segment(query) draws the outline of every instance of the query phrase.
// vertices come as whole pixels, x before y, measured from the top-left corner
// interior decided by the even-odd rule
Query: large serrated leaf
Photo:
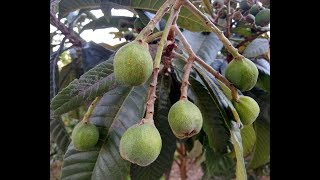
[[[212,96],[209,92],[204,85],[203,85],[198,81],[192,77],[189,78],[190,85],[190,89],[192,93],[196,98],[194,100],[195,104],[199,107],[203,117],[203,129],[207,135],[210,146],[218,153],[222,154],[227,152],[230,136],[229,130],[227,128],[224,121],[224,116],[221,112],[221,108],[214,100]]]
[[[256,137],[254,129],[252,125],[246,125],[241,129],[241,133],[243,149],[243,156],[245,157],[249,155],[252,151],[256,141]]]
[[[230,133],[231,131],[231,136],[235,151],[237,163],[236,164],[236,179],[239,180],[247,180],[247,175],[244,161],[243,152],[242,140],[240,130],[238,127],[238,125],[233,121],[231,122]]]
[[[231,179],[231,178],[234,174],[234,166],[235,164],[232,158],[228,157],[229,156],[219,154],[214,151],[214,150],[210,148],[207,141],[204,142],[205,156],[205,163],[204,161],[205,166],[204,179],[212,179],[212,176],[221,176],[225,178],[226,179]]]
[[[108,22],[105,17],[101,17],[97,19],[90,22],[84,26],[81,30],[82,31],[87,29],[91,29],[95,30],[98,29],[102,29],[111,27],[122,28],[133,28],[133,23],[136,18],[136,17],[115,16],[112,16],[111,18],[110,16],[110,21]]]
[[[265,122],[261,121],[260,122],[258,118],[255,123],[254,126],[255,124],[256,138],[257,136],[256,144],[253,151],[253,155],[251,160],[249,164],[249,168],[252,169],[258,168],[259,167],[269,162],[270,156],[270,125]]]
[[[72,179],[98,179],[96,180],[105,179],[124,179],[124,177],[128,175],[130,164],[129,162],[121,158],[119,151],[119,145],[122,134],[131,126],[139,122],[144,114],[148,83],[144,85],[133,87],[126,87],[120,86],[106,93],[97,105],[90,119],[91,122],[99,128],[100,135],[98,144],[90,151],[76,151],[71,143],[65,155],[62,169],[61,180]]]
[[[71,140],[69,135],[65,128],[63,121],[62,121],[60,116],[55,116],[52,110],[50,110],[50,138],[56,143],[58,147],[62,152],[63,153],[65,153]]]
[[[168,122],[168,113],[171,106],[170,99],[169,100],[170,86],[171,82],[169,77],[164,75],[160,75],[158,79],[157,92],[157,99],[155,103],[155,117],[154,115],[155,124],[161,136],[162,142],[162,148],[160,154],[156,160],[148,166],[144,167],[139,166],[131,163],[131,179],[133,180],[137,179],[138,180],[148,180],[159,179],[165,172],[165,171],[169,170],[172,164],[174,152],[176,148],[176,138],[172,132]]]
[[[243,53],[244,56],[248,58],[254,58],[264,54],[268,53],[269,47],[269,41],[267,39],[263,38],[257,38],[251,42],[246,48]]]
[[[82,105],[85,101],[89,100],[93,100],[97,96],[102,95],[109,90],[114,89],[118,85],[115,80],[113,73],[113,57],[106,61],[101,63],[81,76],[80,78],[73,81],[65,88],[58,93],[52,100],[51,105],[52,109],[54,110],[56,114],[62,114],[74,109]]]
[[[257,59],[253,61],[256,65],[259,71],[258,82],[257,80],[256,86],[268,92],[270,92],[270,65],[268,61],[264,59]]]
[[[113,3],[133,9],[138,9],[147,11],[155,13],[159,8],[165,1],[166,0],[124,0],[126,1],[120,0],[66,0],[61,0],[61,1],[59,5],[59,16],[60,18],[64,17],[69,13],[78,9],[97,8],[101,8],[101,3],[106,3],[108,4]],[[198,17],[193,14],[188,10],[185,8],[181,8],[181,10],[179,14],[179,18],[177,21],[178,25],[183,28],[187,29],[191,31],[209,31],[209,30],[198,18]],[[168,18],[168,12],[165,16],[165,18]]]
[[[193,51],[202,59],[207,63],[210,64],[214,61],[219,51],[222,49],[223,45],[216,34],[214,33],[205,33],[195,32],[191,32],[187,30],[185,30],[182,32],[185,37],[189,43]]]
[[[114,51],[104,47],[91,41],[90,42],[83,44],[82,49],[82,53],[81,51],[82,57],[82,65],[84,70],[87,71],[91,69],[97,65],[98,64],[108,59],[113,55],[114,55]]]

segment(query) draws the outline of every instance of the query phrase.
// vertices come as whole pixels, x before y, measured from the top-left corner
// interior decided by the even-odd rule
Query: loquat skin
[[[198,107],[191,102],[187,100],[180,100],[174,104],[170,109],[169,111],[168,118],[169,124],[175,136],[180,139],[191,137],[199,133],[202,127],[203,121],[202,115]]]
[[[120,151],[120,154],[122,158],[140,166],[147,166],[156,160],[160,153],[162,146],[162,142],[160,134],[156,127],[152,124],[148,123],[138,124],[132,126],[132,127],[128,128],[121,138],[119,147]]]
[[[79,151],[85,151],[89,150],[97,144],[99,137],[99,132],[96,126],[88,122],[84,122],[80,121],[75,127],[72,133],[71,138],[73,142],[74,147]]]
[[[148,44],[143,42],[133,41],[121,47],[116,53],[114,57],[114,73],[116,81],[123,85],[132,86],[137,86],[143,84],[148,80],[152,73],[153,67],[153,61],[148,49]]]
[[[257,102],[252,98],[248,96],[241,96],[243,95],[239,96],[239,102],[232,100],[233,105],[238,113],[238,114],[243,125],[249,125],[253,123],[256,119],[258,116],[260,112],[260,108]]]

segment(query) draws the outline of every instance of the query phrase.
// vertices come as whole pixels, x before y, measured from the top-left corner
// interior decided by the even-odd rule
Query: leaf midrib
[[[108,130],[108,132],[106,136],[103,141],[105,141],[102,144],[98,154],[97,159],[100,157],[101,151],[109,136],[108,136],[112,128],[114,123],[115,123],[115,122],[114,118],[115,119],[120,115],[118,114],[122,111],[122,107],[123,108],[125,103],[130,96],[130,95],[133,91],[134,87],[133,88],[132,86],[130,91],[124,100],[122,104],[118,110],[116,114],[113,119],[113,121],[110,126]],[[91,178],[93,178],[93,175],[97,166],[97,160],[96,160],[93,171],[92,172]]]

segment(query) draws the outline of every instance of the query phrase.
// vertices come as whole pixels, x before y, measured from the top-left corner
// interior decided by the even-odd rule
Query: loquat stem
[[[231,90],[233,99],[238,102],[239,98],[239,96],[236,87],[232,85],[229,81],[218,72],[213,69],[212,67],[207,64],[199,57],[195,54],[191,48],[190,44],[187,41],[183,35],[180,30],[177,26],[174,26],[176,34],[178,35],[179,39],[182,43],[186,50],[189,56],[190,57],[194,57],[194,60],[209,72],[222,82]],[[188,59],[187,64],[189,61]],[[181,59],[181,56],[180,57]]]
[[[231,42],[224,36],[223,32],[218,29],[208,18],[207,16],[206,16],[199,10],[189,1],[188,0],[184,0],[184,6],[189,10],[195,15],[200,18],[201,21],[205,23],[205,25],[209,28],[215,33],[216,33],[218,37],[225,47],[229,53],[233,56],[235,60],[240,60],[244,58],[245,57],[240,54],[239,54],[237,49],[236,48],[232,46]]]
[[[145,41],[147,43],[149,43],[155,39],[161,36],[162,36],[163,32],[164,31],[160,31],[155,33],[154,33],[147,37]]]
[[[148,93],[148,98],[146,108],[146,115],[144,119],[141,120],[144,122],[148,121],[153,123],[154,108],[154,104],[156,99],[156,91],[157,79],[159,71],[162,54],[164,46],[166,43],[167,38],[172,24],[175,18],[178,14],[180,10],[181,5],[180,0],[176,1],[171,10],[170,15],[167,21],[167,23],[163,32],[158,46],[157,51],[154,62],[154,67],[152,75],[152,81],[151,81]]]
[[[180,100],[187,100],[187,95],[188,85],[190,84],[189,81],[189,77],[192,65],[194,61],[195,57],[194,55],[190,55],[187,60],[187,62],[185,66],[184,67],[184,73],[182,79],[181,89],[181,93]]]
[[[84,116],[82,121],[86,123],[88,123],[89,119],[92,114],[94,109],[99,101],[100,101],[101,97],[102,96],[97,96],[99,97],[96,97],[89,107],[87,111]]]
[[[155,15],[149,22],[146,27],[144,27],[136,38],[136,40],[139,40],[144,41],[153,31],[156,25],[161,19],[164,15],[171,7],[175,2],[175,0],[167,0],[159,9]]]

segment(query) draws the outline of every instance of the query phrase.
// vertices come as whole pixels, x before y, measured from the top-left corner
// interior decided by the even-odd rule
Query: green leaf
[[[257,59],[253,61],[256,65],[259,71],[258,82],[257,80],[256,86],[268,92],[270,92],[270,65],[268,61],[264,59]]]
[[[95,97],[103,95],[106,92],[113,89],[117,86],[113,73],[113,56],[110,59],[101,63],[81,76],[80,78],[73,81],[65,88],[58,93],[52,100],[51,105],[56,114],[62,114],[74,109],[82,105],[85,101],[89,101],[94,99]]]
[[[71,140],[69,135],[60,116],[55,116],[52,110],[50,110],[50,137],[57,145],[60,150],[64,153],[65,153]]]
[[[155,103],[155,117],[154,115],[155,124],[161,136],[162,142],[162,148],[160,154],[156,160],[148,166],[144,167],[139,166],[131,163],[131,179],[133,180],[137,179],[138,180],[148,180],[159,179],[166,171],[170,169],[173,161],[173,158],[176,147],[176,138],[172,132],[168,122],[168,113],[171,106],[169,97],[171,80],[170,77],[161,74],[158,79],[157,92],[157,99]]]
[[[254,124],[257,138],[255,146],[253,152],[252,158],[249,164],[249,169],[255,169],[269,162],[270,158],[270,126],[266,122],[260,121],[258,118]]]
[[[252,151],[256,141],[256,137],[254,129],[252,125],[245,125],[241,130],[242,143],[243,147],[243,156],[245,157],[249,155]]]
[[[102,4],[107,3],[107,5],[110,5],[110,3],[114,3],[119,5],[124,6],[124,8],[138,9],[148,11],[154,13],[158,10],[161,5],[166,1],[164,0],[128,0],[124,1],[120,0],[100,0],[86,0],[61,0],[60,4],[59,5],[59,18],[63,18],[64,17],[69,13],[78,9],[99,8],[100,8],[105,5]],[[196,32],[203,31],[209,31],[209,29],[200,21],[198,17],[193,14],[188,10],[185,8],[181,8],[177,22],[180,27],[187,29],[191,31],[198,31]],[[168,13],[167,13],[164,18],[168,18],[169,17]]]
[[[217,152],[222,154],[227,152],[230,136],[230,134],[224,120],[227,116],[223,115],[224,109],[220,107],[220,106],[212,96],[205,86],[198,81],[190,76],[189,81],[191,85],[189,86],[190,90],[195,97],[194,102],[197,105],[201,112],[203,117],[203,129],[207,135],[210,146]]]
[[[220,155],[222,154],[217,153],[212,149],[209,146],[207,141],[205,141],[204,144],[205,155],[205,159],[204,164],[205,164],[204,173],[204,179],[213,179],[212,175],[213,176],[221,176],[225,179],[231,179],[231,178],[234,174],[234,167],[235,163],[234,163],[233,159],[225,155]]]
[[[248,58],[254,58],[264,54],[268,53],[269,47],[269,41],[267,39],[263,38],[257,38],[251,42],[246,48],[243,53],[244,56]]]
[[[145,110],[145,105],[147,94],[148,82],[145,85],[132,87],[126,87],[120,86],[106,93],[102,98],[96,107],[90,119],[91,122],[99,128],[100,135],[98,144],[91,151],[77,151],[71,143],[65,155],[62,169],[61,180],[74,179],[80,180],[83,179],[123,179],[129,172],[130,162],[127,161],[121,158],[119,151],[119,145],[122,134],[130,127],[140,121],[144,114]]]
[[[59,4],[59,19],[60,19],[67,16],[69,13],[79,9],[92,9],[99,8],[100,6],[100,0],[61,0]]]
[[[59,73],[59,85],[60,89],[62,89],[66,87],[75,79],[76,79],[76,73],[73,67],[73,64],[71,63],[67,64],[66,66],[62,67],[62,68]]]
[[[85,25],[81,30],[82,31],[88,29],[94,29],[92,30],[101,29],[112,27],[121,28],[133,28],[133,24],[136,17],[115,16],[114,16],[110,17],[109,23],[105,18],[106,17],[101,17],[96,20],[94,20]]]
[[[231,123],[231,129],[230,129],[232,141],[233,143],[236,155],[236,161],[237,159],[236,168],[236,179],[239,180],[247,180],[247,175],[244,160],[243,153],[243,149],[241,135],[240,130],[237,125],[233,120]]]
[[[185,37],[189,43],[193,51],[201,58],[207,63],[210,64],[214,61],[219,51],[222,49],[223,45],[216,34],[214,33],[208,33],[192,32],[185,30],[182,32]]]

